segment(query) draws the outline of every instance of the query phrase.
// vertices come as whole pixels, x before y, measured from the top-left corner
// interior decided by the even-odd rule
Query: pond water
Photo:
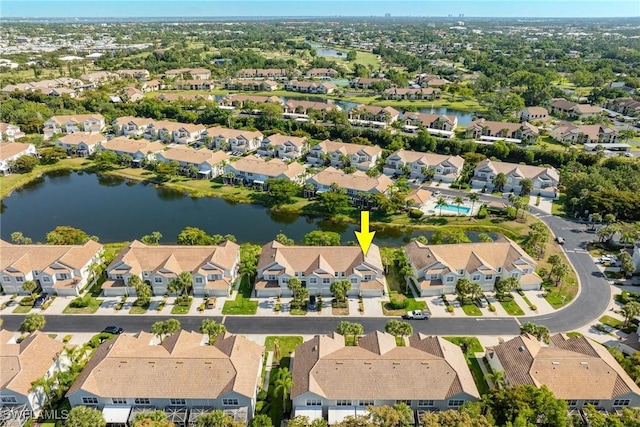
[[[194,198],[173,190],[123,179],[81,172],[61,171],[46,176],[14,192],[2,201],[0,215],[2,240],[10,241],[11,232],[20,231],[37,242],[45,240],[46,233],[63,224],[82,229],[89,234],[98,236],[103,243],[134,240],[154,231],[160,231],[163,236],[162,243],[174,243],[183,227],[191,226],[203,229],[210,234],[233,234],[241,242],[267,243],[281,232],[300,243],[304,235],[315,230],[333,231],[341,234],[343,244],[355,240],[354,231],[360,228],[354,224],[335,223],[319,218],[273,213],[263,206],[247,204],[234,204],[219,198]],[[430,237],[431,232],[406,232],[393,228],[377,231],[374,243],[381,245],[398,246],[409,242],[412,237],[423,235]],[[476,242],[478,233],[468,232],[469,237]]]
[[[319,44],[307,41],[306,43],[316,50],[317,55],[322,56],[338,58],[346,58],[346,53],[327,47],[323,46]]]

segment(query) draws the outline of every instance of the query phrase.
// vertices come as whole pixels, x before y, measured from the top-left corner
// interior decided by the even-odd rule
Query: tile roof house
[[[159,139],[163,142],[168,143],[174,142],[180,144],[189,144],[198,141],[205,132],[207,128],[201,124],[195,124],[175,122],[171,121],[162,120],[160,121],[155,121],[148,126],[144,136],[151,139]]]
[[[63,148],[68,152],[80,156],[89,156],[95,152],[97,145],[107,141],[107,137],[102,134],[94,134],[83,132],[75,132],[77,133],[68,134],[61,137],[56,140],[55,145]]]
[[[527,107],[519,112],[518,116],[521,122],[544,121],[549,120],[549,114],[547,109],[543,107]]]
[[[495,371],[503,371],[506,384],[514,386],[526,384],[538,387],[545,386],[559,399],[566,400],[570,409],[578,409],[590,404],[599,409],[610,411],[620,410],[625,407],[640,407],[640,389],[605,347],[583,336],[569,338],[563,334],[552,335],[549,346],[540,343],[534,336],[522,335],[487,349],[487,360]]]
[[[606,104],[607,108],[609,109],[628,116],[640,117],[640,101],[630,98],[621,98],[617,99],[606,100]]]
[[[150,118],[143,118],[128,116],[124,116],[116,119],[112,122],[112,127],[117,135],[122,135],[131,137],[136,136],[141,136],[146,133],[148,127],[156,121]]]
[[[405,130],[413,131],[415,127],[424,128],[431,134],[437,135],[437,136],[450,138],[454,136],[454,132],[458,124],[458,120],[456,116],[449,116],[437,114],[417,113],[404,113],[405,124]]]
[[[618,142],[618,133],[615,129],[606,127],[599,124],[589,125],[577,125],[567,122],[560,122],[551,132],[551,136],[558,141],[564,144],[581,144],[596,143],[609,144]]]
[[[141,90],[145,93],[146,93],[159,90],[162,86],[159,80],[153,79],[155,80],[149,80],[145,82],[141,83]]]
[[[133,336],[123,334],[100,345],[66,395],[72,407],[82,405],[95,407],[105,412],[115,407],[123,408],[125,425],[129,414],[141,406],[153,410],[157,409],[172,412],[182,409],[183,413],[199,414],[217,409],[221,410],[246,408],[247,422],[253,417],[263,360],[264,348],[240,335],[225,334],[216,338],[214,345],[203,345],[206,338],[201,334],[183,330],[164,339],[162,344],[154,344],[152,335],[141,331]],[[188,423],[184,418],[182,426]],[[195,426],[195,416],[191,420]]]
[[[350,86],[353,88],[362,89],[369,89],[373,83],[380,82],[382,82],[389,81],[383,78],[371,78],[357,77],[350,82]]]
[[[530,144],[535,143],[539,135],[539,131],[537,127],[527,122],[519,123],[487,121],[483,117],[470,123],[467,127],[466,133],[469,138],[485,141],[493,141],[503,139],[510,142]]]
[[[282,99],[276,96],[245,95],[237,94],[232,94],[224,97],[220,102],[221,105],[229,106],[233,106],[239,108],[243,108],[247,103],[252,104],[269,103],[273,103],[283,105],[284,103]]]
[[[123,95],[128,102],[136,102],[140,100],[144,99],[144,93],[140,90],[134,87],[128,87],[123,90]]]
[[[285,246],[275,241],[271,241],[263,246],[258,263],[255,287],[256,297],[280,296],[291,296],[291,291],[287,286],[288,280],[293,277],[299,279],[311,295],[331,296],[330,286],[333,281],[346,280],[351,283],[351,289],[348,293],[349,296],[383,296],[386,284],[379,248],[373,243],[365,256],[359,246]]]
[[[283,159],[295,159],[299,158],[307,152],[309,148],[308,142],[306,137],[299,137],[277,134],[272,134],[272,135],[265,137],[261,142],[257,152],[259,155],[272,157],[273,156]]]
[[[387,194],[390,187],[395,183],[387,176],[382,174],[377,177],[368,177],[365,172],[358,171],[348,174],[341,170],[336,169],[333,167],[329,167],[308,178],[305,182],[314,186],[316,193],[326,192],[331,190],[334,184],[341,188],[346,190],[346,194],[351,197],[356,197],[360,193]]]
[[[406,150],[398,150],[387,158],[383,171],[386,175],[401,175],[405,173],[404,169],[407,167],[412,178],[426,179],[426,168],[434,170],[435,174],[433,178],[436,182],[452,182],[456,180],[462,171],[464,163],[464,159],[459,156],[444,155]]]
[[[34,144],[28,144],[13,142],[8,142],[6,143],[0,143],[0,172],[4,175],[10,174],[11,170],[10,166],[11,162],[25,155],[35,156],[38,154]]]
[[[425,74],[420,74],[417,79],[417,83],[424,87],[441,87],[451,82],[447,80],[439,77],[435,75]]]
[[[400,113],[392,107],[385,107],[369,105],[363,105],[361,104],[348,111],[349,119],[355,121],[355,124],[367,124],[362,122],[380,122],[386,124],[394,123],[399,117]]]
[[[105,296],[135,295],[135,289],[128,286],[129,279],[133,274],[139,277],[152,288],[155,295],[165,295],[168,291],[168,283],[182,272],[189,272],[193,278],[193,292],[195,296],[227,296],[231,286],[236,279],[239,261],[239,246],[235,243],[228,241],[218,246],[153,245],[147,245],[135,240],[120,252],[107,268],[108,278],[102,286]]]
[[[136,140],[121,136],[120,136],[99,144],[97,148],[99,150],[105,150],[114,152],[119,156],[128,155],[132,156],[134,163],[140,163],[145,159],[150,161],[155,159],[156,154],[164,150],[165,146],[161,143],[156,141],[140,140]]]
[[[334,79],[339,76],[339,72],[332,68],[313,68],[308,70],[306,74],[306,78],[327,79]]]
[[[200,68],[184,68],[180,69],[176,69],[168,70],[164,73],[164,78],[185,78],[189,77],[192,79],[196,79],[207,80],[211,78],[211,73],[208,69]]]
[[[32,280],[46,292],[50,295],[77,296],[84,288],[90,275],[90,268],[92,264],[101,262],[102,252],[102,245],[92,240],[80,245],[40,245],[36,244],[22,245],[16,245],[0,240],[0,273],[2,277],[1,285],[5,293],[26,295],[31,294],[22,287],[25,281]]]
[[[550,101],[551,114],[558,115],[565,115],[573,118],[580,119],[600,114],[602,112],[602,108],[596,106],[592,106],[588,104],[579,104],[572,101],[569,101],[563,98],[555,98]]]
[[[2,122],[0,122],[0,142],[13,142],[17,139],[19,139],[25,136],[25,133],[21,131],[20,127],[16,125],[11,124]]]
[[[201,149],[197,149],[190,147],[176,146],[161,152],[156,155],[156,159],[161,162],[168,163],[172,161],[177,161],[185,173],[190,173],[189,168],[194,166],[198,171],[197,177],[209,179],[222,175],[224,172],[224,165],[229,162],[230,157],[228,153],[223,151],[213,151],[205,148]]]
[[[45,140],[51,138],[54,134],[61,133],[87,132],[92,133],[100,133],[105,126],[105,118],[100,114],[79,114],[75,115],[52,116],[51,118],[44,122],[43,132]]]
[[[404,100],[428,100],[439,99],[441,90],[433,87],[426,87],[424,88],[390,88],[385,90],[384,93],[385,99]]]
[[[335,84],[326,82],[319,82],[305,81],[291,80],[284,84],[285,89],[290,91],[306,93],[323,94],[329,94],[334,92],[337,87]]]
[[[299,74],[298,70],[293,70],[269,68],[270,69],[243,69],[238,72],[237,76],[240,78],[264,78],[274,80],[283,80],[287,79],[290,75]]]
[[[194,79],[187,80],[180,80],[175,82],[174,85],[178,90],[211,90],[215,87],[212,82],[208,80]]]
[[[311,110],[328,112],[334,110],[342,111],[341,107],[335,104],[331,104],[324,102],[305,101],[297,100],[288,100],[284,107],[284,113],[291,113],[308,114]]]
[[[353,166],[360,170],[366,171],[375,166],[382,153],[382,149],[378,146],[371,146],[332,141],[327,139],[311,147],[307,158],[307,162],[321,166],[325,164],[325,156],[329,155],[329,161],[332,166],[342,167],[347,166]],[[346,161],[347,156],[349,160]]]
[[[121,77],[118,74],[107,71],[95,71],[97,72],[86,73],[81,75],[79,79],[87,83],[88,83],[94,87],[96,87],[101,84],[111,81],[117,80]]]
[[[212,101],[215,99],[212,95],[201,93],[162,93],[156,95],[156,98],[170,103],[175,102],[193,102],[208,101]]]
[[[512,191],[519,195],[522,189],[521,182],[524,178],[533,180],[533,188],[530,195],[539,195],[547,197],[557,197],[559,180],[559,172],[554,168],[510,163],[506,162],[493,161],[489,159],[485,159],[478,164],[475,169],[471,181],[472,188],[482,188],[486,186],[489,191],[492,191],[494,187],[493,181],[496,175],[503,173],[507,177],[507,182],[502,191],[508,192]]]
[[[211,138],[210,146],[225,151],[246,153],[256,150],[264,137],[262,133],[258,131],[252,131],[232,129],[216,126],[206,130],[205,137],[207,139]]]
[[[143,80],[145,80],[149,78],[150,74],[148,70],[144,69],[130,69],[126,70],[119,70],[115,72],[124,78]]]
[[[278,83],[272,80],[247,80],[231,79],[223,83],[223,88],[230,90],[241,90],[246,91],[250,90],[255,91],[272,91],[277,90],[279,86]]]
[[[514,242],[506,238],[502,238],[494,242],[430,245],[425,245],[416,241],[410,243],[403,248],[409,259],[409,263],[413,270],[413,280],[422,296],[435,296],[443,294],[455,294],[458,280],[465,278],[480,285],[484,291],[492,291],[497,280],[513,277],[517,278],[523,290],[539,290],[543,280],[535,273],[536,262],[521,248]]]
[[[306,171],[303,165],[297,162],[286,163],[280,159],[276,158],[269,160],[250,156],[243,157],[234,162],[232,162],[225,166],[225,175],[228,175],[238,181],[249,185],[258,184],[264,184],[266,180],[270,178],[291,180],[298,183],[302,183],[304,175]]]
[[[15,416],[14,420],[21,420],[21,415],[28,416],[32,414],[37,417],[47,401],[47,397],[41,387],[33,389],[32,383],[43,377],[48,377],[59,371],[65,370],[68,365],[64,356],[60,356],[64,348],[63,344],[44,333],[37,331],[26,336],[21,342],[17,343],[12,332],[0,329],[0,402],[4,410],[14,410]],[[2,418],[6,426],[13,425],[10,419]],[[20,410],[25,412],[20,414]]]
[[[465,403],[478,400],[480,396],[462,352],[458,346],[439,337],[415,334],[405,339],[406,346],[397,346],[393,336],[384,332],[376,331],[359,338],[357,346],[345,346],[344,337],[335,333],[328,335],[318,335],[296,347],[292,373],[293,385],[291,396],[295,414],[328,419],[329,425],[339,423],[347,416],[365,413],[368,406],[394,405],[398,402],[404,402],[416,412],[457,409]]]

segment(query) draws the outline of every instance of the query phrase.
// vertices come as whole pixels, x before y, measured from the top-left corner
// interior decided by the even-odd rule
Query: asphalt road
[[[553,332],[570,331],[591,323],[598,319],[607,308],[611,299],[611,291],[610,286],[585,249],[586,243],[594,239],[595,234],[586,233],[586,225],[572,222],[562,218],[544,213],[536,208],[530,210],[547,224],[555,236],[562,236],[566,241],[564,247],[567,256],[578,274],[581,289],[576,299],[568,306],[551,314],[525,318],[521,320],[546,325]],[[277,316],[262,317],[250,316],[225,316],[224,322],[230,332],[244,334],[308,334],[329,333],[335,330],[338,323],[342,320],[356,321],[363,324],[365,331],[383,330],[388,318],[355,317],[329,318],[308,315],[303,317]],[[204,316],[155,316],[53,315],[48,315],[45,331],[66,332],[97,332],[109,325],[119,325],[129,332],[142,330],[149,331],[151,323],[173,317],[178,317],[184,329],[197,331]],[[417,320],[412,322],[415,331],[435,335],[516,335],[519,331],[518,321],[513,318],[482,318],[453,317],[449,318],[434,318],[427,320]],[[5,315],[3,327],[9,330],[18,330],[24,316],[20,315]],[[493,196],[481,195],[481,201],[497,200]],[[438,189],[444,194],[457,194],[455,190]],[[219,322],[224,319],[220,317],[212,317]]]

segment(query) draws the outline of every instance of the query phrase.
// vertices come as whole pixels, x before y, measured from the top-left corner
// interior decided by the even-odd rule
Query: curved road
[[[553,332],[571,331],[588,324],[599,318],[609,305],[611,298],[610,286],[591,258],[585,248],[586,243],[594,238],[594,234],[586,233],[586,226],[544,213],[536,208],[531,208],[532,212],[549,226],[554,236],[559,236],[565,239],[564,249],[569,260],[577,272],[580,283],[580,293],[567,307],[550,314],[523,318],[523,320],[545,325]],[[321,318],[309,315],[302,317],[287,317],[225,316],[224,322],[230,332],[245,334],[313,334],[333,332],[340,320],[352,320],[363,324],[365,331],[384,330],[384,326],[389,318],[355,317],[342,317]],[[63,315],[49,315],[47,319],[45,331],[68,332],[94,332],[102,330],[106,325],[117,324],[127,331],[149,330],[153,322],[173,317],[179,318],[184,329],[198,330],[203,316],[182,317],[178,316],[139,316]],[[519,322],[513,318],[489,318],[450,317],[452,318],[433,318],[427,321],[413,321],[413,327],[416,332],[439,335],[517,335],[519,331]],[[5,315],[3,328],[18,331],[23,315]],[[497,200],[494,196],[482,195],[481,200],[486,201]],[[453,190],[439,189],[443,194],[458,194]],[[213,318],[222,322],[221,317]]]

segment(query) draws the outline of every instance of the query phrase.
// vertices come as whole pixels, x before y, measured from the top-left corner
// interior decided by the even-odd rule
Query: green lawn
[[[566,216],[565,207],[565,201],[566,197],[563,193],[559,195],[558,199],[552,201],[552,214],[558,216]]]
[[[18,305],[13,311],[13,313],[19,314],[23,314],[28,313],[32,310],[32,306],[26,306]]]
[[[446,340],[460,346],[465,343],[468,352],[475,353],[479,353],[484,351],[484,350],[479,340],[475,337],[467,337],[462,336],[458,337],[442,337]]]
[[[482,316],[482,313],[480,309],[474,304],[466,304],[461,306],[464,312],[467,316]]]
[[[192,302],[191,298],[188,305],[182,304],[174,304],[171,311],[171,314],[181,315],[188,314],[189,311],[192,303]]]
[[[302,316],[307,314],[306,304],[303,308],[293,309],[290,310],[290,315],[298,316]]]
[[[227,315],[227,314],[236,315],[255,315],[257,311],[258,301],[254,301],[250,300],[252,290],[252,286],[246,274],[242,279],[238,292],[237,291],[235,300],[227,300],[224,305],[222,310],[222,314]]]
[[[299,336],[267,336],[265,340],[265,345],[266,351],[274,351],[275,345],[275,341],[278,340],[279,342],[280,352],[279,359],[274,361],[280,361],[281,358],[285,357],[289,357],[293,352],[297,346],[303,343],[303,337]],[[275,353],[274,356],[275,359]]]
[[[612,316],[605,315],[599,319],[600,322],[608,326],[618,329],[622,327],[623,323],[623,321],[616,318],[610,317]]]
[[[461,347],[464,352],[466,347],[465,357],[468,366],[472,374],[481,396],[489,392],[489,387],[485,378],[482,370],[480,367],[481,360],[476,358],[473,354],[478,353],[482,353],[484,350],[478,339],[474,337],[444,337],[444,339]]]
[[[579,332],[575,332],[576,331],[572,332],[568,332],[567,335],[567,336],[571,338],[575,337],[579,337],[584,336]]]
[[[390,296],[390,297],[402,300],[408,300],[408,306],[404,309],[395,310],[390,307],[388,302],[382,302],[382,308],[384,316],[400,316],[404,314],[408,311],[421,310],[426,310],[427,306],[425,301],[419,301],[412,297],[407,297],[401,294],[394,294]]]
[[[529,307],[533,306],[533,305],[529,299],[524,295],[522,295],[523,300],[526,302]]]
[[[508,301],[504,302],[500,302],[500,303],[505,310],[509,315],[516,316],[524,315],[525,313],[524,312],[515,301]]]
[[[103,300],[98,299],[88,294],[81,298],[77,298],[71,301],[68,306],[64,309],[63,314],[92,314],[96,312],[100,306]],[[74,306],[76,302],[82,302],[85,307],[78,307]]]
[[[148,309],[150,305],[150,303],[146,303],[145,305],[139,306],[134,304],[130,310],[129,309],[129,314],[145,314]]]

